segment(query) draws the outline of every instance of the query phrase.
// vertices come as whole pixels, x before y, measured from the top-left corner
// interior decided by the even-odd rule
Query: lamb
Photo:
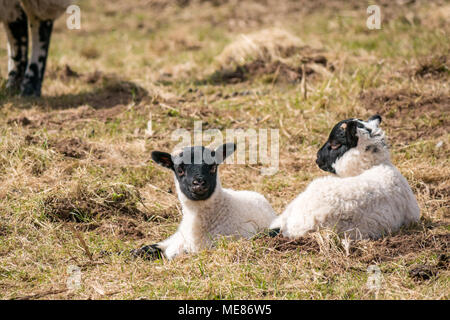
[[[418,221],[420,216],[420,210],[415,197],[407,181],[391,162],[385,134],[379,126],[381,118],[378,114],[365,121],[358,119],[349,119],[341,121],[334,126],[327,141],[318,152],[316,162],[321,169],[337,175],[319,178],[310,183],[308,187],[291,202],[282,214],[275,219],[271,225],[271,230],[280,232],[285,236],[291,238],[299,238],[310,232],[323,228],[333,228],[337,233],[346,235],[351,239],[375,239],[395,231],[401,227]]]
[[[8,42],[8,79],[6,85],[7,90],[14,94],[18,92],[23,96],[40,96],[53,25],[54,20],[60,16],[73,1],[71,0],[0,0],[0,22],[3,22],[6,30]],[[32,45],[32,50],[30,60],[28,62],[28,21],[30,26]]]
[[[236,147],[235,143],[228,143],[219,147],[214,151],[203,146],[185,147],[180,154],[172,156],[168,153],[157,151],[152,152],[152,159],[157,163],[172,170],[174,174],[177,193],[182,206],[182,220],[175,234],[161,242],[131,251],[133,255],[154,258],[163,255],[168,259],[172,259],[182,253],[193,253],[205,248],[211,248],[215,239],[225,236],[230,236],[234,238],[249,238],[261,231],[268,228],[276,215],[270,204],[261,194],[250,191],[238,191],[222,188],[217,171],[219,165],[230,155],[235,151]]]

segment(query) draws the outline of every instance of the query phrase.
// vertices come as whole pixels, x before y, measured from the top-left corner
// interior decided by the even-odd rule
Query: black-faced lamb
[[[40,96],[42,84],[44,76],[50,41],[54,20],[60,16],[73,1],[71,0],[0,0],[0,22],[3,22],[7,34],[8,44],[8,77],[6,88],[12,93],[20,92],[21,96]],[[32,44],[30,60],[28,58],[28,25],[29,23]]]
[[[228,143],[219,147],[214,151],[204,147],[197,146],[184,148],[182,152],[173,156],[169,153],[156,151],[152,152],[152,159],[157,163],[172,170],[174,174],[177,193],[182,206],[182,220],[175,234],[162,242],[131,251],[135,255],[139,256],[156,257],[161,254],[170,259],[180,254],[196,252],[202,249],[211,247],[216,239],[225,236],[249,238],[268,227],[276,215],[270,204],[261,194],[250,191],[238,191],[222,188],[218,173],[218,165],[222,163],[226,157],[233,153],[236,147],[234,143]]]
[[[365,121],[357,119],[349,119],[341,121],[334,126],[327,141],[318,152],[316,162],[322,170],[330,172],[336,175],[319,178],[310,183],[307,188],[290,203],[285,210],[271,225],[271,229],[279,229],[284,236],[291,238],[303,237],[306,233],[323,228],[330,228],[339,233],[344,233],[353,239],[376,238],[397,231],[400,227],[419,221],[420,211],[416,199],[407,181],[391,162],[389,149],[387,145],[385,134],[379,126],[382,117],[376,115]]]

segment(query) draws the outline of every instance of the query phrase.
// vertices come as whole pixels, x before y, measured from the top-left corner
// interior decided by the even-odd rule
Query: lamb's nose
[[[205,184],[205,180],[201,179],[202,178],[198,178],[193,180],[193,185],[196,186],[203,186]]]
[[[206,192],[208,189],[208,187],[206,185],[206,181],[202,179],[198,178],[196,179],[194,179],[192,183],[193,184],[191,190],[196,193],[198,194],[202,194]]]

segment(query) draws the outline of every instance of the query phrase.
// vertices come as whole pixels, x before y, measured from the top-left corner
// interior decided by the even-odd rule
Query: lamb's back
[[[401,225],[410,223],[418,220],[420,214],[417,202],[406,180],[393,165],[381,165],[372,168],[358,176],[342,178],[331,176],[315,179],[285,210],[279,223],[287,236],[296,237],[301,236],[320,227],[333,227],[339,232],[351,230],[356,230],[353,237],[375,238],[387,232],[397,230]]]
[[[239,191],[228,189],[223,189],[225,198],[229,206],[228,211],[230,219],[229,223],[235,226],[243,234],[247,234],[247,237],[252,235],[257,232],[269,227],[276,215],[268,200],[262,195],[256,192],[250,191]]]

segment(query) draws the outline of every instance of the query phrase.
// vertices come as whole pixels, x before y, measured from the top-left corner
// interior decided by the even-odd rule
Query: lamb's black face
[[[152,152],[152,159],[158,163],[173,170],[178,181],[181,192],[190,200],[206,200],[214,193],[217,183],[217,172],[218,166],[226,157],[234,152],[235,148],[235,144],[226,144],[213,151],[202,146],[188,147],[184,148],[182,152],[176,156],[172,156],[168,153],[156,151]]]
[[[217,163],[210,161],[206,161],[201,157],[205,151],[205,147],[193,147],[191,148],[185,148],[181,154],[174,158],[174,169],[177,180],[178,180],[181,191],[191,200],[205,200],[209,198],[216,188],[217,174]],[[197,164],[194,161],[195,153],[198,153],[198,159],[201,159],[201,163]]]
[[[320,169],[333,173],[337,173],[336,172],[332,165],[350,149],[356,147],[358,143],[357,128],[365,128],[364,121],[359,119],[346,119],[335,125],[330,134],[328,140],[321,148],[318,152],[316,162]],[[372,121],[376,120],[381,123],[381,118],[379,115],[371,116],[368,121]],[[371,130],[366,128],[369,132]]]

